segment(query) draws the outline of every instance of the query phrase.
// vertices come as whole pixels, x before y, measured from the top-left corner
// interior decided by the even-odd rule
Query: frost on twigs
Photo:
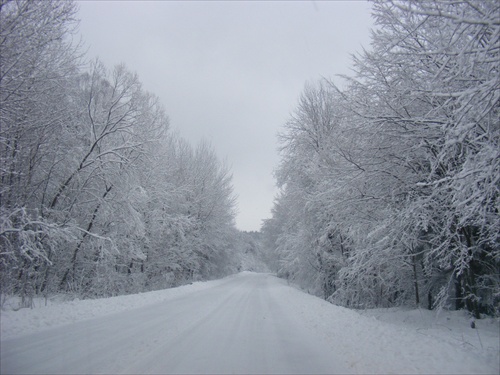
[[[63,293],[83,297],[100,297],[169,287],[194,280],[218,276],[233,272],[230,251],[237,232],[234,228],[234,200],[229,169],[217,157],[208,142],[194,147],[169,131],[169,119],[157,96],[144,90],[138,76],[123,65],[109,68],[98,60],[86,61],[78,46],[70,42],[77,23],[73,1],[43,0],[0,1],[0,195],[0,268],[2,293],[29,296]]]
[[[482,314],[499,314],[500,280],[498,274],[500,220],[498,198],[500,191],[500,80],[500,4],[494,1],[394,1],[373,1],[373,12],[376,24],[370,48],[353,57],[354,76],[344,78],[348,83],[342,91],[333,82],[324,80],[306,87],[295,112],[280,133],[282,162],[275,173],[281,190],[273,211],[273,218],[267,221],[264,230],[268,246],[275,251],[279,273],[298,282],[335,303],[358,308],[411,305],[441,308],[468,309],[477,319]]]

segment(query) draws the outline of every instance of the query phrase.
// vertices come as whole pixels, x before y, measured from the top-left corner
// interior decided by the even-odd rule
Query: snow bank
[[[323,335],[324,340],[340,358],[344,358],[354,373],[369,374],[498,374],[500,370],[500,328],[498,319],[484,319],[476,322],[476,329],[472,329],[466,313],[462,311],[443,311],[439,312],[424,310],[392,309],[379,309],[359,311],[352,310],[333,305],[316,297],[301,292],[293,288],[285,288],[281,291],[290,302],[289,308],[295,310],[310,327]]]
[[[204,282],[196,282],[191,284],[169,289],[136,294],[89,300],[80,300],[64,301],[60,295],[48,300],[38,299],[34,301],[34,309],[25,308],[18,310],[19,302],[17,298],[7,299],[3,304],[0,314],[0,332],[2,340],[32,333],[62,325],[120,312],[125,310],[134,309],[166,301],[198,291],[214,287],[227,281],[235,275],[223,279]]]

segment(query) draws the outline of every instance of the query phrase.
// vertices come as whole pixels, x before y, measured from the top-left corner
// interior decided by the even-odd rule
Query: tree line
[[[97,60],[88,62],[72,40],[77,27],[76,6],[72,1],[0,0],[0,283],[3,294],[17,294],[29,306],[34,296],[65,292],[84,297],[106,296],[164,288],[195,280],[222,276],[237,268],[231,253],[237,233],[234,225],[235,203],[229,168],[219,160],[211,146],[203,142],[194,147],[170,130],[168,117],[158,98],[144,90],[137,76],[122,65],[110,69]]]
[[[475,316],[500,313],[500,220],[499,216],[500,144],[500,4],[494,1],[408,0],[373,1],[374,29],[371,36],[371,48],[353,56],[353,77],[344,77],[344,85],[341,89],[330,80],[324,79],[306,85],[295,110],[279,135],[281,160],[275,176],[281,191],[275,201],[272,218],[266,221],[262,230],[267,247],[274,253],[274,266],[281,276],[294,281],[334,303],[355,308],[384,307],[405,305],[467,309]]]

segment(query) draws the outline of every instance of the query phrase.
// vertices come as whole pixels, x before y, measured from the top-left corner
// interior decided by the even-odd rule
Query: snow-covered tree
[[[77,72],[78,53],[69,40],[76,24],[74,17],[76,10],[73,2],[61,1],[27,1],[0,1],[0,8],[0,218],[2,225],[0,236],[2,285],[4,293],[10,291],[31,297],[41,282],[44,266],[50,263],[51,253],[58,247],[73,239],[73,234],[63,224],[43,217],[40,205],[50,174],[58,166],[54,162],[59,151],[56,134],[60,133],[72,115],[68,103],[73,80]]]
[[[480,312],[494,313],[500,293],[498,274],[499,234],[498,196],[499,188],[499,100],[500,8],[495,2],[443,1],[375,1],[374,14],[378,27],[372,37],[372,48],[353,58],[355,75],[343,91],[321,81],[313,90],[306,88],[296,113],[285,127],[283,161],[277,173],[278,183],[285,193],[278,199],[278,207],[288,204],[286,218],[272,225],[281,235],[276,241],[284,264],[294,265],[295,271],[316,269],[325,296],[334,302],[361,307],[414,302],[420,304],[425,293],[429,307],[446,305],[453,300],[456,308],[466,307],[478,317]],[[311,254],[318,254],[316,263]]]
[[[234,227],[234,198],[231,185],[231,177],[228,170],[217,158],[213,150],[208,144],[204,143],[195,148],[177,135],[170,135],[156,145],[158,151],[149,160],[147,169],[143,169],[142,185],[148,198],[144,215],[147,243],[144,253],[146,257],[142,263],[148,287],[156,289],[181,284],[194,279],[205,279],[232,272],[230,260],[233,242],[236,234]]]
[[[169,286],[199,278],[209,278],[229,272],[232,242],[237,233],[234,227],[234,200],[229,169],[217,159],[214,151],[205,143],[196,148],[168,133],[169,121],[158,98],[144,90],[137,76],[120,65],[109,71],[98,59],[87,66],[70,41],[75,24],[75,4],[70,1],[22,1],[0,1],[0,179],[0,263],[2,292],[19,294],[29,298],[38,293],[69,292],[84,296],[104,296]],[[173,273],[173,281],[164,282]]]

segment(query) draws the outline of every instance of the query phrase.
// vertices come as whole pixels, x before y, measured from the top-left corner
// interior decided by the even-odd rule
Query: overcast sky
[[[160,97],[170,118],[171,127],[194,145],[201,140],[209,140],[221,159],[225,159],[233,171],[233,183],[238,199],[237,227],[242,230],[259,230],[263,219],[268,218],[276,192],[273,171],[279,163],[277,133],[293,111],[305,83],[314,81],[321,77],[333,78],[337,74],[350,74],[350,54],[369,46],[369,30],[373,24],[370,14],[370,5],[364,1],[338,1],[83,1],[79,2],[80,33],[88,50],[88,58],[99,57],[109,68],[122,62],[132,71],[137,72],[144,88]]]

